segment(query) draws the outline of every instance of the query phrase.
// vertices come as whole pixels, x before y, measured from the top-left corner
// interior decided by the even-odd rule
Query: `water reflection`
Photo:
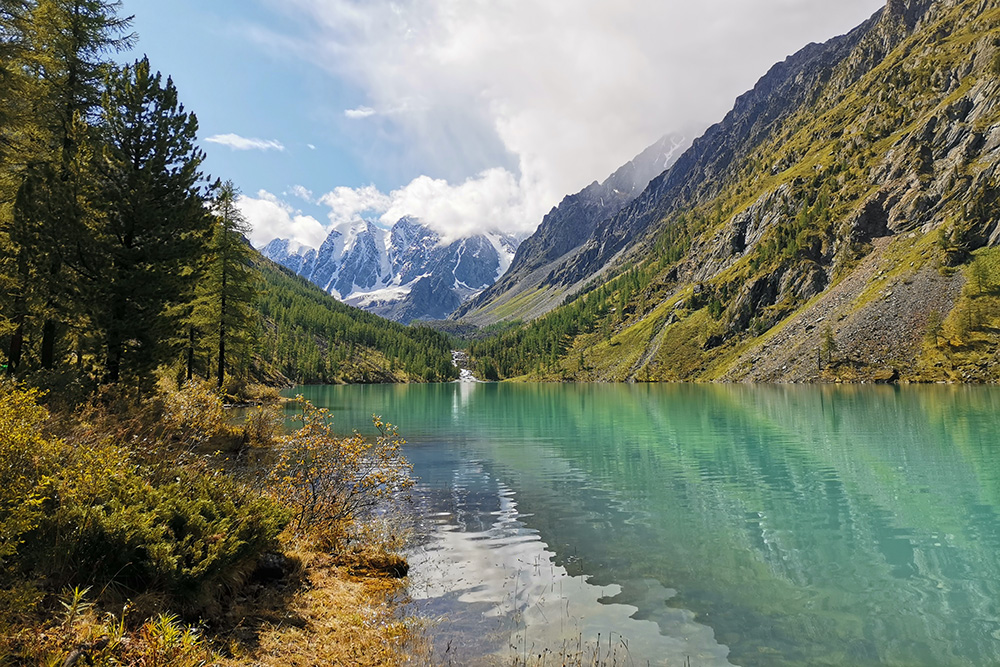
[[[566,639],[561,632],[544,638],[532,629],[554,625],[550,612],[566,602],[578,606],[570,632],[590,638],[613,631],[634,639],[629,649],[637,664],[691,654],[695,665],[729,660],[742,665],[819,664],[1000,664],[1000,555],[1000,467],[996,454],[1000,392],[986,388],[886,388],[554,385],[528,386],[467,384],[406,387],[310,388],[310,398],[333,409],[342,424],[354,426],[376,412],[401,425],[421,483],[421,499],[434,522],[413,570],[431,573],[420,595],[436,613],[463,618],[453,639],[486,652]]]
[[[700,665],[728,665],[727,648],[716,643],[712,629],[695,621],[693,612],[667,607],[667,601],[677,593],[652,580],[640,583],[649,607],[660,609],[659,618],[638,618],[639,608],[631,603],[619,584],[592,585],[587,575],[570,575],[542,540],[538,532],[525,523],[531,518],[520,512],[514,490],[492,477],[479,461],[458,462],[449,491],[422,486],[418,491],[426,521],[423,541],[408,555],[412,571],[410,593],[428,615],[439,616],[438,656],[469,664],[488,652],[524,656],[583,657],[588,665],[597,653],[610,659],[610,664],[625,664],[627,656],[648,656],[649,664],[682,664],[686,657],[696,656]]]

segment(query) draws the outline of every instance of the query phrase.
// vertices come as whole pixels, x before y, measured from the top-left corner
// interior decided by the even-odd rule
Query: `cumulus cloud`
[[[369,107],[360,107],[358,108],[345,110],[344,113],[345,117],[352,119],[362,119],[370,117],[376,114],[375,110]]]
[[[237,200],[237,205],[251,226],[249,239],[254,246],[261,247],[274,238],[285,238],[300,246],[319,247],[327,235],[327,231],[319,221],[295,209],[271,193],[261,190],[256,197],[242,196]]]
[[[499,167],[485,171],[455,186],[444,180],[420,176],[404,187],[390,193],[391,203],[380,218],[381,222],[388,225],[405,216],[413,216],[423,221],[442,235],[444,242],[489,231],[496,231],[515,234],[529,234],[537,225],[535,206],[526,196],[526,191],[510,172]]]
[[[284,151],[285,147],[281,142],[274,140],[267,140],[243,137],[236,134],[224,134],[216,135],[206,138],[205,141],[226,146],[234,150],[255,150],[266,151],[271,150]]]
[[[370,218],[387,210],[391,203],[390,197],[382,193],[373,185],[361,188],[352,188],[341,186],[321,196],[318,201],[330,209],[329,214],[330,223],[334,226],[338,226],[344,223],[351,223],[361,219],[365,213]]]
[[[348,120],[371,119],[351,128],[383,174],[404,174],[398,200],[439,220],[469,228],[468,218],[455,212],[486,215],[481,224],[507,219],[512,229],[535,225],[552,205],[594,180],[601,180],[664,134],[678,131],[692,136],[723,117],[737,96],[750,88],[772,65],[811,41],[822,41],[853,28],[884,4],[884,0],[728,0],[640,0],[617,4],[602,0],[540,0],[514,3],[479,0],[286,0],[282,9],[303,18],[299,35],[272,35],[273,40],[361,92],[358,106],[343,113]],[[513,203],[499,212],[489,202]],[[419,192],[430,199],[417,202]]]
[[[420,176],[405,186],[385,194],[372,185],[359,188],[339,187],[313,200],[327,209],[328,224],[322,225],[314,218],[302,214],[270,193],[262,190],[255,198],[243,197],[238,204],[254,230],[250,240],[259,247],[276,237],[290,238],[299,245],[319,247],[331,228],[342,228],[367,220],[388,229],[406,215],[416,218],[439,233],[443,243],[486,232],[497,232],[521,235],[530,234],[538,223],[525,213],[533,204],[525,199],[525,190],[514,176],[504,169],[494,167],[455,185],[444,180]],[[295,186],[288,194],[298,196],[310,193],[300,186]]]

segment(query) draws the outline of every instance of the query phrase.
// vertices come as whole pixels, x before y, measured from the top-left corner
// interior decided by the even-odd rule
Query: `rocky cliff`
[[[599,224],[620,211],[642,193],[651,180],[668,169],[688,146],[690,142],[683,137],[668,135],[653,144],[601,183],[595,182],[576,194],[568,195],[544,217],[536,231],[520,245],[509,269],[495,284],[457,310],[453,316],[467,322],[485,325],[504,319],[504,312],[530,318],[546,312],[556,305],[561,292],[555,290],[548,299],[532,299],[532,293],[541,295],[537,288],[550,284],[552,272],[591,238]],[[510,306],[520,300],[515,310]]]

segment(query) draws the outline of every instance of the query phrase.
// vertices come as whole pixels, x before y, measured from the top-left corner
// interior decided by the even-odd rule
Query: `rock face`
[[[463,305],[453,316],[482,324],[489,324],[500,319],[488,312],[490,305],[498,301],[509,301],[545,282],[553,267],[569,254],[575,252],[591,237],[599,223],[617,213],[643,191],[652,179],[669,168],[690,143],[683,137],[667,135],[649,147],[601,183],[594,182],[578,193],[567,196],[545,216],[537,230],[520,245],[509,269],[494,285]]]
[[[397,321],[408,322],[417,319],[444,319],[469,298],[489,287],[509,266],[518,245],[517,238],[496,234],[485,234],[444,244],[439,234],[413,218],[403,217],[388,231],[366,222],[333,229],[319,248],[294,248],[286,239],[274,239],[261,250],[263,255],[308,279],[340,300]]]
[[[523,292],[528,270],[549,259],[544,276],[533,276],[529,288],[561,297],[546,300],[536,296],[547,306],[529,314],[535,317],[560,304],[563,296],[578,291],[613,264],[633,254],[648,252],[664,221],[672,215],[711,201],[740,179],[740,172],[749,158],[763,147],[778,140],[787,123],[824,99],[835,98],[868,75],[894,49],[917,29],[934,3],[930,0],[895,0],[853,31],[822,44],[811,44],[770,69],[752,90],[738,98],[734,107],[721,122],[711,127],[642,190],[620,201],[616,209],[589,209],[590,217],[582,216],[575,226],[579,233],[570,244],[554,231],[562,228],[563,208],[568,214],[576,202],[569,198],[548,216],[536,234],[524,243],[509,273],[474,301],[469,302],[455,315],[476,321],[476,312],[489,312],[491,303],[501,303],[510,299],[509,294]],[[789,154],[772,164],[772,174],[779,174],[796,165],[800,156]],[[586,200],[587,190],[573,197]]]

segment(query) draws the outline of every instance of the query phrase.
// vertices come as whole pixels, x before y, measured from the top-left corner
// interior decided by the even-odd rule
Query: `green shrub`
[[[38,578],[57,585],[91,585],[97,590],[168,593],[182,608],[195,610],[213,604],[224,591],[255,566],[260,554],[273,546],[288,517],[274,501],[244,490],[229,478],[144,458],[115,441],[75,443],[44,436],[41,429],[48,414],[37,405],[38,393],[2,385],[0,393],[0,557],[7,586]]]

